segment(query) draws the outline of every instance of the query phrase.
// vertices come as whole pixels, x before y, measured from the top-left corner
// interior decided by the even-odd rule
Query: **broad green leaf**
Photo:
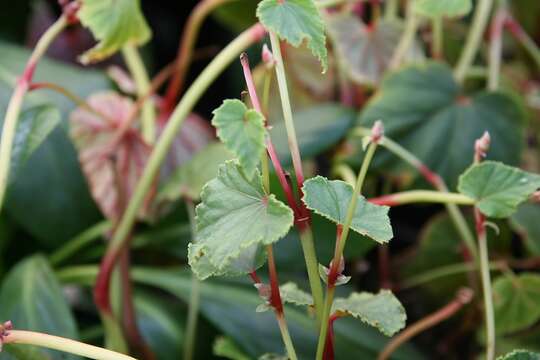
[[[519,206],[517,211],[511,216],[510,221],[512,226],[523,238],[525,246],[531,254],[540,255],[540,220],[540,205],[533,203],[524,203]]]
[[[201,301],[200,306],[201,314],[219,329],[223,334],[231,339],[251,358],[256,358],[262,354],[270,352],[279,354],[283,352],[283,345],[279,329],[275,320],[275,315],[270,312],[264,313],[254,312],[261,300],[253,286],[247,284],[244,286],[221,281],[210,280],[201,283]],[[349,359],[351,354],[360,359],[374,359],[388,340],[374,329],[353,319],[342,318],[334,324],[336,359]],[[191,286],[191,278],[189,273],[178,271],[167,271],[151,269],[133,269],[133,281],[160,288],[188,302]],[[314,320],[307,315],[305,310],[287,306],[286,311],[287,321],[297,352],[299,359],[314,359],[317,340],[317,335],[313,330],[316,326]],[[420,360],[425,358],[409,344],[405,344],[392,358],[396,360]]]
[[[350,200],[352,198],[353,190],[352,186],[340,180],[329,180],[321,176],[317,176],[304,182],[303,190],[304,196],[302,199],[308,208],[338,224],[344,224]],[[351,225],[351,229],[380,243],[387,243],[393,236],[393,234],[388,215],[389,208],[385,206],[374,205],[366,201],[364,197],[360,196],[358,200],[356,208]]]
[[[11,320],[15,329],[36,331],[74,339],[78,337],[76,326],[73,316],[53,271],[43,256],[37,255],[25,259],[14,267],[4,280],[0,292],[0,317],[1,321]],[[76,359],[77,357],[46,349],[26,346],[12,345],[5,349],[19,359],[31,359],[35,357],[55,360],[66,359]]]
[[[60,122],[61,116],[60,112],[53,105],[39,105],[26,110],[21,114],[18,122],[13,144],[11,159],[10,182],[13,182],[20,168],[24,166],[34,152],[45,140],[57,126]]]
[[[540,318],[540,275],[532,273],[522,273],[518,275],[510,277],[506,276],[502,276],[496,279],[493,284],[493,297],[495,318],[496,332],[499,334],[506,334],[525,329],[537,322]]]
[[[534,192],[540,188],[540,175],[526,172],[519,169],[496,162],[490,161],[486,161],[472,166],[460,177],[458,189],[462,193],[476,199],[476,204],[482,213],[490,217],[494,217],[501,218],[511,216],[516,210],[518,205],[526,200]]]
[[[496,359],[499,360],[540,360],[540,354],[525,350],[515,350],[511,352]]]
[[[230,338],[220,337],[215,340],[213,347],[213,353],[218,356],[226,358],[232,360],[250,360],[250,358],[240,349],[238,347]]]
[[[467,14],[471,11],[472,5],[471,0],[443,0],[445,1],[437,0],[415,0],[413,7],[414,11],[422,15],[433,18],[444,17],[454,17],[463,16]]]
[[[328,14],[325,18],[328,28],[328,34],[338,54],[338,59],[347,71],[352,80],[360,84],[368,84],[373,85],[378,84],[386,72],[403,32],[403,25],[396,22],[378,21],[372,25],[366,25],[355,15],[351,13]],[[405,62],[421,61],[425,58],[420,45],[415,40],[405,55]]]
[[[257,3],[256,1],[248,0],[236,0],[223,3],[212,12],[212,17],[225,27],[230,30],[238,33],[248,28],[257,22],[256,14]]]
[[[103,60],[112,55],[127,44],[142,45],[148,41],[151,37],[151,31],[146,22],[142,13],[139,0],[83,0],[78,15],[82,25],[90,29],[96,39],[99,41],[97,45],[83,54],[80,59],[82,63],[86,64]]]
[[[295,126],[300,150],[303,158],[313,157],[327,150],[341,140],[354,122],[355,114],[353,110],[338,104],[332,103],[324,103],[315,105],[294,113]],[[271,124],[272,126],[269,132],[279,157],[285,166],[291,163],[290,153],[287,141],[285,123],[281,120]]]
[[[263,115],[252,109],[248,109],[242,101],[234,99],[235,100],[225,100],[221,106],[213,111],[213,116],[212,123],[217,129],[217,135],[230,151],[237,155],[240,163],[244,169],[246,174],[250,177],[254,174],[265,150],[265,134],[264,119]]]
[[[287,234],[293,223],[293,214],[291,209],[271,195],[265,193],[260,175],[257,170],[252,180],[246,176],[241,167],[237,162],[231,160],[220,166],[217,177],[209,182],[204,188],[201,195],[202,202],[196,207],[197,221],[197,231],[196,242],[189,247],[189,262],[196,274],[203,279],[213,274],[220,275],[230,266],[240,266],[242,272],[248,272],[255,269],[261,263],[255,259],[260,258],[258,245],[268,245],[274,243]],[[241,256],[248,252],[255,261],[245,263]]]
[[[300,46],[304,40],[312,52],[320,61],[324,72],[327,70],[327,51],[325,42],[324,23],[316,6],[313,0],[262,0],[257,7],[257,16],[265,28],[276,33],[281,39],[285,40],[294,47]]]
[[[472,160],[474,143],[485,131],[489,131],[492,141],[488,159],[501,161],[510,165],[519,165],[521,151],[523,147],[524,116],[522,110],[513,98],[503,93],[495,92],[481,92],[468,97],[462,96],[460,88],[453,79],[451,69],[446,65],[434,62],[428,62],[424,65],[408,66],[397,72],[391,74],[383,80],[382,85],[377,94],[368,102],[359,118],[359,125],[370,127],[376,120],[383,119],[385,127],[385,134],[410,151],[445,179],[451,189],[455,188],[459,176],[470,164]],[[375,165],[386,171],[396,171],[404,168],[403,161],[388,152],[380,151],[375,156]]]
[[[19,169],[17,178],[10,186],[6,200],[6,210],[12,219],[42,245],[50,249],[58,246],[98,221],[100,215],[89,193],[87,185],[81,173],[75,150],[65,131],[67,115],[74,107],[73,103],[62,95],[49,91],[42,90],[29,92],[25,97],[24,109],[53,104],[61,110],[64,122],[53,131],[34,152],[25,166]],[[92,69],[81,69],[73,66],[43,58],[37,68],[34,78],[35,82],[52,82],[68,89],[83,99],[98,89],[105,89],[110,86],[106,76],[100,72]],[[30,54],[28,50],[0,41],[0,123],[18,77],[23,71],[24,65]],[[35,191],[46,187],[47,191]]]
[[[181,353],[184,342],[184,328],[185,320],[183,317],[184,310],[182,306],[173,302],[170,298],[164,298],[161,294],[155,295],[147,291],[135,293],[134,301],[137,317],[137,322],[142,336],[159,360],[176,360]]]
[[[406,322],[406,315],[405,310],[399,301],[390,290],[382,290],[375,294],[365,292],[359,293],[353,293],[347,298],[336,298],[333,305],[333,311],[337,311],[345,313],[359,319],[364,322],[376,328],[384,334],[388,336],[392,336],[404,327]]]
[[[160,190],[157,197],[157,201],[162,200],[174,201],[184,196],[186,196],[194,200],[198,200],[204,185],[209,181],[217,176],[219,165],[233,158],[233,156],[222,143],[213,143],[198,153],[190,160],[185,164],[178,168],[170,177]]]

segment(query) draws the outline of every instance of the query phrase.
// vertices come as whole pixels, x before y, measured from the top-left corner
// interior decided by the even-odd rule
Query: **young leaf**
[[[232,339],[225,337],[219,337],[214,341],[213,348],[213,354],[218,356],[232,360],[250,360],[250,357],[245,354]]]
[[[18,171],[28,160],[33,152],[43,143],[48,136],[56,127],[60,123],[61,117],[59,110],[50,105],[39,105],[25,110],[21,115],[17,127],[16,133],[13,142],[13,147],[11,159],[10,182],[14,181]]]
[[[18,330],[28,330],[42,332],[53,335],[75,339],[78,337],[75,321],[63,293],[62,289],[46,259],[41,255],[29,257],[17,264],[5,278],[0,291],[0,318],[4,320],[11,320]],[[65,359],[78,359],[74,356],[61,355],[55,351],[39,348],[15,345],[11,345],[5,349],[21,359],[52,359],[56,360]]]
[[[395,50],[401,38],[403,31],[403,27],[399,22],[378,21],[374,24],[367,25],[352,13],[335,13],[325,17],[328,28],[328,34],[339,56],[339,60],[354,81],[360,84],[378,84],[387,70]],[[424,54],[419,44],[415,40],[404,57],[406,61],[416,61],[424,59]]]
[[[463,155],[463,149],[472,149],[475,140],[488,130],[493,140],[488,156],[490,160],[501,161],[510,165],[518,165],[523,144],[524,118],[522,110],[513,97],[501,92],[481,92],[468,97],[463,97],[460,88],[453,78],[451,69],[446,65],[434,62],[428,62],[423,65],[408,66],[385,77],[377,95],[372,97],[361,113],[359,124],[366,127],[371,127],[376,120],[384,119],[385,135],[395,140],[418,157],[429,167],[443,177],[451,189],[455,188],[459,176],[470,164],[471,158]],[[385,171],[403,172],[402,161],[387,152],[379,152],[374,158],[374,166],[384,167]],[[361,159],[356,152],[353,156]]]
[[[103,60],[112,55],[122,47],[127,44],[143,45],[151,38],[151,31],[146,22],[142,13],[139,0],[82,0],[82,5],[78,15],[82,25],[90,29],[94,36],[99,41],[97,45],[83,54],[80,59],[82,63],[86,64]]]
[[[265,135],[264,119],[263,115],[252,109],[248,110],[244,103],[239,100],[225,100],[221,106],[213,111],[214,116],[211,123],[217,128],[217,135],[221,139],[228,149],[237,155],[240,163],[245,170],[246,175],[250,177],[254,174],[261,157],[264,153],[265,149],[265,145],[264,141]]]
[[[502,335],[511,333],[525,329],[537,322],[540,318],[540,275],[532,273],[523,273],[514,277],[502,276],[496,279],[493,285],[494,309],[495,316],[496,332]]]
[[[486,161],[476,165],[471,166],[459,179],[459,183],[458,190],[462,193],[476,199],[477,205],[481,212],[490,217],[496,217],[500,218],[507,217],[516,211],[518,205],[524,201],[534,192],[540,187],[540,175],[529,173],[516,168],[492,161]]]
[[[286,303],[290,303],[299,306],[313,306],[313,299],[311,295],[304,291],[298,288],[297,284],[289,282],[281,286],[280,287],[280,293],[282,300]]]
[[[503,356],[498,357],[497,360],[540,360],[540,354],[525,350],[515,350]]]
[[[170,177],[160,190],[155,200],[160,201],[164,200],[171,201],[175,201],[184,196],[186,196],[193,200],[198,200],[204,185],[209,181],[217,176],[219,165],[233,158],[233,156],[222,143],[214,143],[209,145],[197,154],[185,164],[178,168]]]
[[[189,263],[200,278],[203,279],[213,274],[220,275],[233,263],[239,259],[247,250],[254,254],[258,253],[257,245],[268,245],[274,243],[287,234],[293,223],[293,214],[291,209],[271,195],[265,193],[260,175],[257,170],[253,179],[248,178],[238,163],[231,160],[226,162],[219,168],[217,177],[209,182],[203,189],[201,196],[202,202],[196,207],[197,233],[196,242],[189,247]]]
[[[469,13],[472,7],[471,0],[447,0],[443,1],[439,0],[415,0],[413,4],[414,11],[420,14],[431,18],[446,17],[456,17],[463,16]]]
[[[338,298],[334,301],[333,310],[345,313],[359,319],[368,324],[375,327],[384,334],[388,336],[392,336],[404,327],[406,322],[406,315],[405,310],[397,298],[389,290],[381,290],[378,294],[373,294],[365,292],[359,293],[353,293],[347,298]]]
[[[305,39],[307,45],[311,50],[314,56],[318,58],[321,63],[324,72],[326,72],[327,66],[327,51],[325,42],[324,25],[319,12],[313,0],[262,0],[257,7],[257,16],[265,28],[276,33],[281,39],[285,40],[294,47],[299,47]]]
[[[303,187],[304,196],[302,200],[308,208],[338,224],[343,224],[346,216],[349,203],[353,193],[353,187],[343,181],[335,180],[331,181],[321,176],[317,176],[306,181]],[[351,226],[351,229],[363,235],[367,236],[380,243],[387,243],[393,236],[393,234],[388,215],[389,208],[385,206],[380,206],[369,203],[364,197],[360,196],[358,200],[356,209]]]

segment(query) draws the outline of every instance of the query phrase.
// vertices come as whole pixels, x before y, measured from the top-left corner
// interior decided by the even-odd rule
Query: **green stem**
[[[314,301],[315,310],[317,322],[319,327],[323,318],[323,291],[318,270],[318,262],[314,245],[312,228],[310,226],[300,232],[300,239],[305,260],[311,290]]]
[[[196,336],[200,299],[200,282],[194,274],[192,274],[192,281],[186,329],[184,348],[184,360],[189,360],[193,359]],[[191,199],[186,199],[186,206],[192,230],[192,241],[195,240],[196,229],[195,212],[195,207]]]
[[[37,64],[56,37],[62,32],[67,25],[66,17],[62,15],[56,22],[51,25],[41,37],[38,42],[26,64],[23,74],[18,81],[8,105],[3,124],[0,147],[0,211],[3,206],[9,175],[12,148],[19,116],[22,106],[24,97],[28,90]]]
[[[475,12],[471,27],[463,50],[461,54],[454,72],[454,76],[459,83],[463,83],[470,67],[473,63],[481,42],[482,36],[487,26],[493,0],[479,0],[477,3]]]
[[[452,264],[434,269],[418,275],[413,276],[404,280],[400,287],[400,290],[404,290],[419,286],[439,279],[445,277],[470,272],[476,270],[476,264],[469,262],[463,263]],[[500,270],[503,266],[505,262],[491,262],[489,265],[489,270],[492,271]]]
[[[384,14],[384,19],[387,21],[394,21],[397,19],[399,10],[399,0],[387,0],[386,3]]]
[[[52,254],[50,255],[49,259],[52,265],[56,266],[62,263],[71,257],[81,249],[85,247],[104,234],[112,228],[112,221],[102,221],[87,229],[67,242],[60,248]]]
[[[436,59],[441,59],[444,57],[443,52],[443,43],[444,39],[443,32],[443,21],[442,17],[437,17],[432,20],[432,57]]]
[[[409,1],[407,9],[407,16],[406,20],[405,29],[399,43],[398,44],[389,65],[390,69],[395,69],[399,67],[406,56],[412,45],[415,39],[415,37],[419,24],[419,18],[415,13],[413,9],[413,5],[414,1]]]
[[[511,33],[515,38],[524,48],[529,54],[535,62],[538,67],[540,67],[540,50],[538,46],[534,40],[527,34],[518,22],[509,14],[508,15],[507,21],[506,25]]]
[[[380,140],[379,144],[409,164],[423,175],[427,181],[431,183],[437,190],[448,194],[448,188],[443,179],[432,171],[417,157],[399,144],[385,136]],[[474,258],[477,259],[478,255],[475,239],[463,215],[456,204],[450,203],[446,203],[445,205],[450,217],[453,222],[456,229],[459,233],[461,238]],[[370,129],[358,127],[354,131],[354,133],[360,136],[368,136],[370,132]]]
[[[301,155],[300,154],[293,118],[285,71],[283,58],[281,53],[280,40],[274,32],[270,32],[270,37],[272,49],[276,63],[275,66],[284,119],[287,134],[288,142],[299,191],[301,191],[304,179],[303,175]]]
[[[336,176],[342,179],[353,187],[356,180],[355,175],[351,167],[345,164],[341,164],[334,166],[332,169],[332,173]]]
[[[488,253],[487,240],[484,217],[476,207],[475,209],[475,215],[477,231],[479,252],[480,266],[484,304],[486,335],[486,360],[493,360],[495,356],[495,325],[492,288],[489,267],[489,257]]]
[[[410,191],[405,191],[370,199],[368,200],[374,204],[390,206],[397,206],[414,203],[436,203],[466,205],[474,205],[475,201],[474,199],[462,194],[427,190],[412,190]]]
[[[501,0],[499,2],[498,8],[492,22],[490,34],[490,41],[488,63],[488,90],[492,91],[496,91],[499,86],[500,70],[502,58],[502,52],[503,40],[502,38],[504,26],[507,16],[506,3]]]
[[[281,314],[277,316],[277,318],[278,324],[286,350],[288,355],[288,359],[293,360],[297,360],[297,357],[293,343],[283,314]]]
[[[340,232],[338,226],[338,235],[336,240],[336,244],[334,256],[328,278],[327,288],[322,320],[318,342],[316,360],[322,360],[327,336],[329,319],[333,301],[335,289],[335,275],[342,260],[342,256],[350,228],[356,209],[358,198],[361,192],[370,163],[377,147],[377,141],[372,141],[369,146],[366,153],[361,166],[350,202],[348,207],[346,217]]]
[[[36,332],[15,330],[9,330],[3,341],[6,344],[23,344],[44,347],[65,352],[92,359],[101,360],[136,360],[135,358],[115,352],[69,339]]]
[[[140,98],[144,96],[150,91],[150,80],[147,71],[137,48],[133,45],[129,44],[122,48],[122,54],[137,87],[137,94]],[[144,140],[149,144],[153,144],[156,137],[156,125],[155,123],[156,113],[154,105],[151,99],[145,101],[142,107],[141,118],[142,135]]]

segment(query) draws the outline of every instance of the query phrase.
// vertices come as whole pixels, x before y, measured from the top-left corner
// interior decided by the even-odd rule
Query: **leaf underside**
[[[317,176],[306,181],[303,188],[304,197],[302,199],[308,208],[338,224],[344,224],[350,200],[352,198],[353,190],[352,186],[340,180],[329,180],[321,176]],[[356,208],[351,225],[351,229],[361,234],[369,237],[379,243],[387,243],[393,236],[393,234],[388,215],[389,208],[385,206],[374,205],[366,201],[365,197],[359,196]]]
[[[503,356],[497,358],[497,360],[540,360],[540,354],[525,350],[515,350]]]
[[[246,176],[241,166],[235,161],[231,160],[220,166],[217,177],[209,182],[203,189],[201,196],[202,202],[196,207],[197,230],[196,241],[189,246],[189,262],[193,270],[199,278],[203,279],[213,275],[237,275],[251,272],[261,265],[265,255],[261,250],[262,246],[272,244],[286,235],[293,223],[293,215],[292,210],[272,195],[267,195],[264,190],[261,176],[257,170],[252,180]]]
[[[326,72],[328,65],[326,43],[326,39],[324,31],[324,23],[316,6],[313,0],[285,0],[280,2],[279,0],[262,0],[257,7],[257,16],[265,28],[276,33],[279,37],[295,47],[299,47],[303,41],[306,41],[314,56],[318,58],[321,63],[324,72]]]
[[[477,200],[476,204],[482,213],[490,217],[502,218],[510,216],[517,210],[517,206],[526,200],[534,192],[540,187],[540,175],[526,172],[522,170],[493,161],[486,161],[472,166],[460,177],[458,189],[460,192]]]

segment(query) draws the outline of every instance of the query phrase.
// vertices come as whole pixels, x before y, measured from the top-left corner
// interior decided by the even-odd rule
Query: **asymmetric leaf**
[[[414,11],[422,15],[433,18],[442,17],[452,17],[463,16],[469,13],[472,7],[471,0],[443,0],[445,1],[437,0],[415,0],[413,4]]]
[[[231,160],[233,156],[222,143],[214,143],[209,145],[197,154],[185,164],[178,168],[170,177],[160,190],[157,197],[156,201],[164,200],[173,201],[177,200],[183,196],[186,196],[193,200],[198,200],[204,185],[209,181],[217,176],[219,165],[223,164],[226,160]]]
[[[225,100],[221,106],[213,111],[214,116],[211,123],[217,128],[217,134],[230,151],[237,155],[240,163],[244,169],[246,174],[250,177],[254,174],[261,157],[264,153],[265,149],[265,137],[266,131],[264,125],[264,119],[263,115],[252,109],[248,109],[242,101],[234,99],[235,100]]]
[[[495,319],[496,331],[499,334],[507,334],[527,328],[537,322],[540,318],[540,275],[532,273],[522,273],[514,277],[502,276],[496,279],[493,285],[493,295]]]
[[[231,160],[220,166],[217,177],[209,182],[203,189],[201,196],[202,201],[196,208],[197,233],[195,242],[189,246],[189,263],[199,278],[203,279],[213,275],[226,275],[232,267],[232,275],[249,272],[261,265],[259,245],[268,245],[274,243],[287,234],[293,223],[293,214],[291,209],[271,195],[265,193],[260,175],[257,170],[253,179],[248,178],[238,163]],[[249,254],[248,260],[241,256]]]
[[[376,328],[384,334],[388,336],[392,336],[404,327],[406,322],[406,315],[405,310],[402,305],[392,292],[387,290],[382,290],[376,294],[364,292],[360,293],[353,293],[347,298],[339,298],[335,299],[333,307],[333,312],[337,311],[345,313],[359,319],[364,322]]]
[[[472,166],[460,177],[458,189],[462,193],[476,199],[478,207],[482,213],[490,217],[496,217],[501,218],[509,216],[516,211],[518,205],[526,200],[534,192],[540,188],[540,175],[529,173],[522,170],[493,161],[486,161]]]
[[[57,126],[61,120],[61,115],[58,109],[50,105],[39,105],[26,110],[22,113],[18,122],[13,144],[11,159],[10,182],[14,180],[19,169],[25,164],[32,154],[45,140],[48,136]]]
[[[83,26],[89,28],[95,37],[99,41],[97,45],[83,54],[80,59],[84,64],[100,61],[112,55],[122,47],[127,44],[142,45],[150,39],[151,35],[151,31],[146,22],[142,13],[139,0],[83,0],[81,8],[77,14]]]
[[[262,0],[257,7],[257,16],[266,29],[275,32],[281,39],[285,40],[294,47],[299,47],[305,39],[312,52],[320,61],[324,72],[326,71],[328,62],[327,57],[326,40],[324,32],[324,23],[316,6],[313,0]]]
[[[328,14],[325,18],[328,28],[329,36],[338,54],[338,58],[353,80],[361,84],[368,84],[373,85],[379,83],[387,70],[396,48],[402,36],[403,28],[401,24],[396,22],[378,21],[372,25],[366,25],[355,15],[351,13]],[[424,60],[422,49],[415,40],[404,57],[406,62]]]
[[[383,81],[381,87],[364,108],[359,119],[359,124],[370,128],[376,120],[383,119],[387,136],[395,140],[422,160],[425,164],[444,178],[451,189],[455,188],[459,176],[471,163],[474,143],[485,131],[489,131],[492,140],[488,158],[512,165],[519,164],[521,150],[523,146],[524,116],[520,107],[511,96],[498,92],[481,92],[468,97],[462,96],[460,88],[453,78],[451,69],[446,65],[434,62],[428,62],[424,65],[409,66],[389,75]],[[375,155],[374,165],[391,171],[402,170],[403,162],[387,152],[380,152]],[[470,156],[465,156],[468,148]]]
[[[350,200],[353,194],[353,189],[351,185],[339,180],[329,180],[321,176],[317,176],[308,180],[304,183],[303,190],[304,196],[302,200],[308,208],[325,217],[339,224],[344,224]],[[356,208],[352,222],[351,229],[363,235],[367,236],[380,243],[387,243],[393,236],[393,234],[388,215],[389,207],[372,204],[366,201],[365,197],[359,196]]]

